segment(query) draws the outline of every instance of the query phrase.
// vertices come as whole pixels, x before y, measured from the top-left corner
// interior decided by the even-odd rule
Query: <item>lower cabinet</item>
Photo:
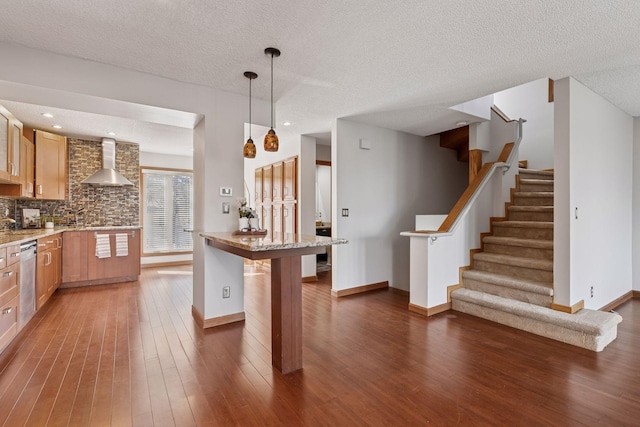
[[[64,232],[64,250],[62,256],[62,282],[66,284],[84,284],[113,282],[119,279],[131,279],[140,275],[140,230],[130,230],[80,231]],[[104,258],[97,258],[96,253],[97,235],[107,235],[109,242],[109,256]],[[118,256],[116,250],[116,234],[127,235],[127,256]]]
[[[36,309],[40,309],[53,294],[60,285],[62,277],[62,236],[57,234],[37,239],[37,257],[36,280]]]
[[[19,255],[19,245],[18,247],[0,248],[0,350],[1,352],[17,333],[18,329],[19,307],[19,302],[20,298],[19,293],[19,256],[15,256],[16,250]],[[13,253],[14,257],[8,257]]]

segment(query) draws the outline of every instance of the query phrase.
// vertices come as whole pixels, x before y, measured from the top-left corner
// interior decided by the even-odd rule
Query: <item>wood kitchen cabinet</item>
[[[62,283],[84,281],[88,280],[87,263],[87,231],[65,231],[63,234],[63,243],[64,249],[62,253]]]
[[[21,135],[20,146],[20,177],[21,175],[20,184],[20,196],[26,198],[34,198],[35,172],[35,145],[25,137]]]
[[[19,256],[20,252],[19,245],[15,245],[8,247],[0,248],[0,351],[2,351],[6,346],[15,336],[18,330],[19,308],[19,302],[20,298],[19,291]]]
[[[108,230],[110,231],[86,232],[87,252],[87,280],[99,280],[119,278],[124,278],[136,280],[140,273],[140,230]],[[111,255],[109,258],[99,258],[95,256],[96,250],[96,234],[108,234],[110,239]],[[115,235],[121,233],[128,235],[128,256],[116,257],[116,240]]]
[[[57,234],[37,239],[37,246],[36,291],[36,309],[40,309],[54,293],[61,283],[61,273],[62,269],[61,265],[62,257],[62,236]]]
[[[23,126],[21,122],[16,119],[10,112],[0,105],[0,179],[6,183],[13,182],[18,183],[20,180],[20,140],[22,133]]]
[[[66,199],[67,164],[67,144],[66,137],[38,130],[35,130],[35,199],[63,200]]]

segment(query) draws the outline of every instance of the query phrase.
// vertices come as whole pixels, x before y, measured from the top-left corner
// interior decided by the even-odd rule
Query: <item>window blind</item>
[[[180,171],[142,169],[143,203],[143,253],[148,254],[172,252],[192,251],[193,247],[192,233],[193,215],[193,178],[191,173]]]

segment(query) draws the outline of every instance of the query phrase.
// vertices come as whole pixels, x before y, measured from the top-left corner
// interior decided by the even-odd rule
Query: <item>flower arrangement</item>
[[[247,203],[246,199],[242,198],[241,198],[237,200],[237,201],[239,216],[241,218],[255,218],[256,216],[256,211],[251,208],[247,205]]]

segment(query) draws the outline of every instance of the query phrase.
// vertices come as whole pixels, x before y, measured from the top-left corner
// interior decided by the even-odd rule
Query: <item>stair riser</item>
[[[467,289],[483,292],[507,298],[514,299],[525,302],[549,308],[551,307],[552,297],[547,295],[542,295],[525,291],[492,284],[475,280],[468,279],[464,278],[463,281],[463,286]]]
[[[452,297],[452,309],[461,312],[492,321],[521,330],[594,351],[601,351],[611,342],[616,338],[617,332],[617,325],[607,331],[602,335],[587,335],[581,332],[571,330],[558,326],[531,319],[523,318],[519,316],[468,302],[459,300]]]
[[[500,237],[513,237],[530,239],[547,240],[553,240],[553,229],[545,228],[534,228],[512,227],[501,227],[494,223],[494,230],[493,235]]]
[[[549,282],[553,282],[553,272],[551,271],[534,269],[530,268],[496,263],[478,260],[474,260],[474,269],[493,273],[511,276],[517,278],[538,281]]]
[[[554,176],[553,174],[549,175],[545,174],[546,175],[541,175],[533,173],[526,172],[524,171],[520,171],[519,174],[520,179],[529,179],[550,180],[554,180]]]
[[[516,194],[514,197],[514,206],[553,206],[554,202],[553,196],[526,197],[523,197]]]
[[[538,212],[516,211],[509,211],[509,220],[516,221],[525,221],[548,222],[554,222],[554,216],[553,212]]]
[[[527,258],[547,260],[553,260],[553,249],[546,249],[526,247],[507,245],[488,243],[484,243],[484,252],[489,253],[508,255]]]
[[[554,187],[553,183],[546,184],[536,183],[520,183],[519,191],[526,192],[554,192]]]

